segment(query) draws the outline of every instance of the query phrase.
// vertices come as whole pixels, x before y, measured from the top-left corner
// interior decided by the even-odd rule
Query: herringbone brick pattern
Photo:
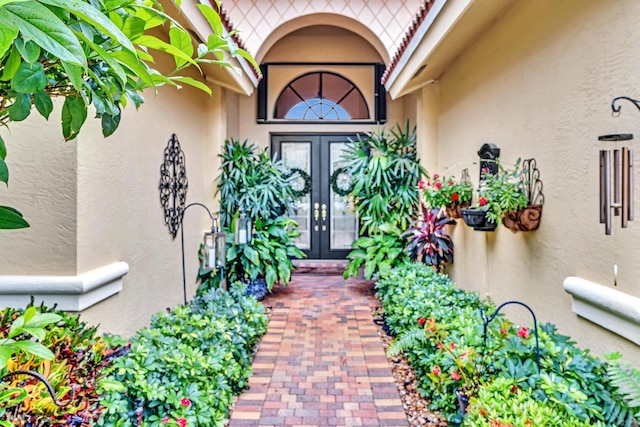
[[[253,364],[253,375],[250,381],[250,389],[241,395],[230,420],[229,427],[306,426],[408,426],[407,421],[383,347],[372,320],[371,309],[375,303],[371,282],[353,280],[345,281],[339,276],[296,275],[288,288],[277,289],[264,303],[273,307],[268,330],[261,343]]]

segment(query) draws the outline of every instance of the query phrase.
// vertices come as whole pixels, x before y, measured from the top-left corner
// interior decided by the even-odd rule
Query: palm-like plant
[[[453,263],[454,251],[454,245],[452,240],[446,231],[446,226],[452,224],[456,224],[456,221],[448,217],[442,209],[431,209],[422,203],[422,218],[418,219],[414,224],[403,233],[409,243],[406,250],[412,261],[422,262],[433,267],[438,271],[442,271],[446,263]]]

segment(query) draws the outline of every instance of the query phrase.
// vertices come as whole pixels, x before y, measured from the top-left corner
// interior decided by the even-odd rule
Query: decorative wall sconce
[[[600,164],[600,223],[605,224],[605,235],[611,235],[612,225],[612,210],[614,216],[621,216],[621,228],[627,228],[628,222],[634,220],[634,153],[628,147],[624,146],[619,148],[600,150],[599,160]],[[598,137],[599,141],[616,143],[634,139],[633,134],[627,133],[615,134],[602,135]],[[613,115],[618,116],[621,110],[621,106],[616,106],[616,102],[622,99],[630,101],[640,110],[640,102],[627,97],[617,97],[612,100],[611,106]]]
[[[495,144],[491,143],[486,143],[482,145],[477,154],[479,155],[480,161],[480,168],[479,166],[480,174],[480,181],[482,181],[482,171],[488,168],[488,173],[494,175],[498,173],[498,161],[500,154],[500,149]]]
[[[235,219],[234,230],[235,244],[238,245],[249,244],[252,239],[252,223],[251,219],[246,217],[244,210],[241,210],[239,217]]]

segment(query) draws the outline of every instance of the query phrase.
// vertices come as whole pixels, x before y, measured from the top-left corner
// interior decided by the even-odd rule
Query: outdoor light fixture
[[[214,216],[212,219],[212,227],[210,232],[205,232],[204,237],[204,249],[203,268],[207,270],[221,269],[224,268],[226,257],[226,234],[220,231],[218,224],[218,218]]]
[[[484,143],[481,147],[477,153],[480,159],[480,163],[479,167],[480,171],[480,180],[482,183],[483,177],[483,170],[486,170],[488,174],[495,175],[498,173],[498,161],[500,154],[500,149],[495,144],[491,143]]]
[[[634,220],[634,165],[634,153],[627,146],[617,148],[600,150],[600,201],[599,205],[600,215],[600,223],[605,224],[605,235],[611,235],[612,225],[612,211],[614,216],[621,216],[621,228],[627,228],[628,222]],[[602,135],[598,137],[599,141],[616,143],[634,139],[633,134],[627,133]],[[617,97],[612,100],[611,107],[613,116],[619,115],[622,106],[616,106],[616,101],[623,99],[632,102],[640,111],[640,102],[627,97]]]
[[[241,210],[238,218],[236,218],[234,227],[235,231],[235,244],[240,245],[249,244],[252,239],[252,223],[251,219],[246,217],[244,210]]]
[[[183,219],[188,208],[195,205],[202,207],[206,210],[212,222],[211,231],[204,233],[203,244],[204,242],[204,256],[201,265],[203,269],[210,271],[215,270],[219,270],[222,278],[220,284],[224,287],[224,270],[226,259],[226,237],[225,233],[221,231],[218,225],[218,218],[212,214],[210,210],[204,205],[200,203],[191,203],[185,207],[180,219],[182,258],[183,282],[184,300],[185,306],[187,301],[185,263]]]

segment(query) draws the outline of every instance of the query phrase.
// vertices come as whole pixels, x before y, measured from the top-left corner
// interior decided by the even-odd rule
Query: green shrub
[[[569,337],[559,334],[554,325],[545,324],[538,327],[540,347],[541,376],[537,370],[534,333],[525,327],[518,328],[501,315],[488,324],[486,346],[483,339],[484,317],[492,314],[496,308],[491,301],[481,301],[475,293],[458,290],[450,279],[423,265],[409,264],[390,270],[376,285],[388,325],[399,337],[390,349],[390,353],[402,351],[415,369],[422,394],[431,398],[431,408],[443,412],[451,422],[461,422],[454,390],[461,390],[472,395],[479,394],[490,383],[494,388],[503,383],[495,380],[503,378],[541,403],[534,409],[559,407],[581,422],[611,426],[629,426],[633,421],[633,412],[619,391],[610,381],[605,362],[591,355],[589,351],[577,347]],[[512,412],[503,413],[506,420],[520,415],[516,404]]]
[[[239,394],[247,385],[251,370],[252,351],[256,343],[266,331],[267,322],[263,307],[252,298],[243,297],[244,287],[240,284],[235,284],[229,292],[215,289],[197,296],[189,306],[177,306],[172,312],[154,314],[150,327],[140,330],[132,340],[130,353],[118,359],[110,371],[109,382],[104,388],[106,395],[103,403],[108,407],[98,425],[103,426],[126,426],[135,425],[134,420],[141,416],[144,426],[165,426],[167,420],[175,425],[181,420],[186,420],[188,426],[220,426],[224,424],[234,394]]]

